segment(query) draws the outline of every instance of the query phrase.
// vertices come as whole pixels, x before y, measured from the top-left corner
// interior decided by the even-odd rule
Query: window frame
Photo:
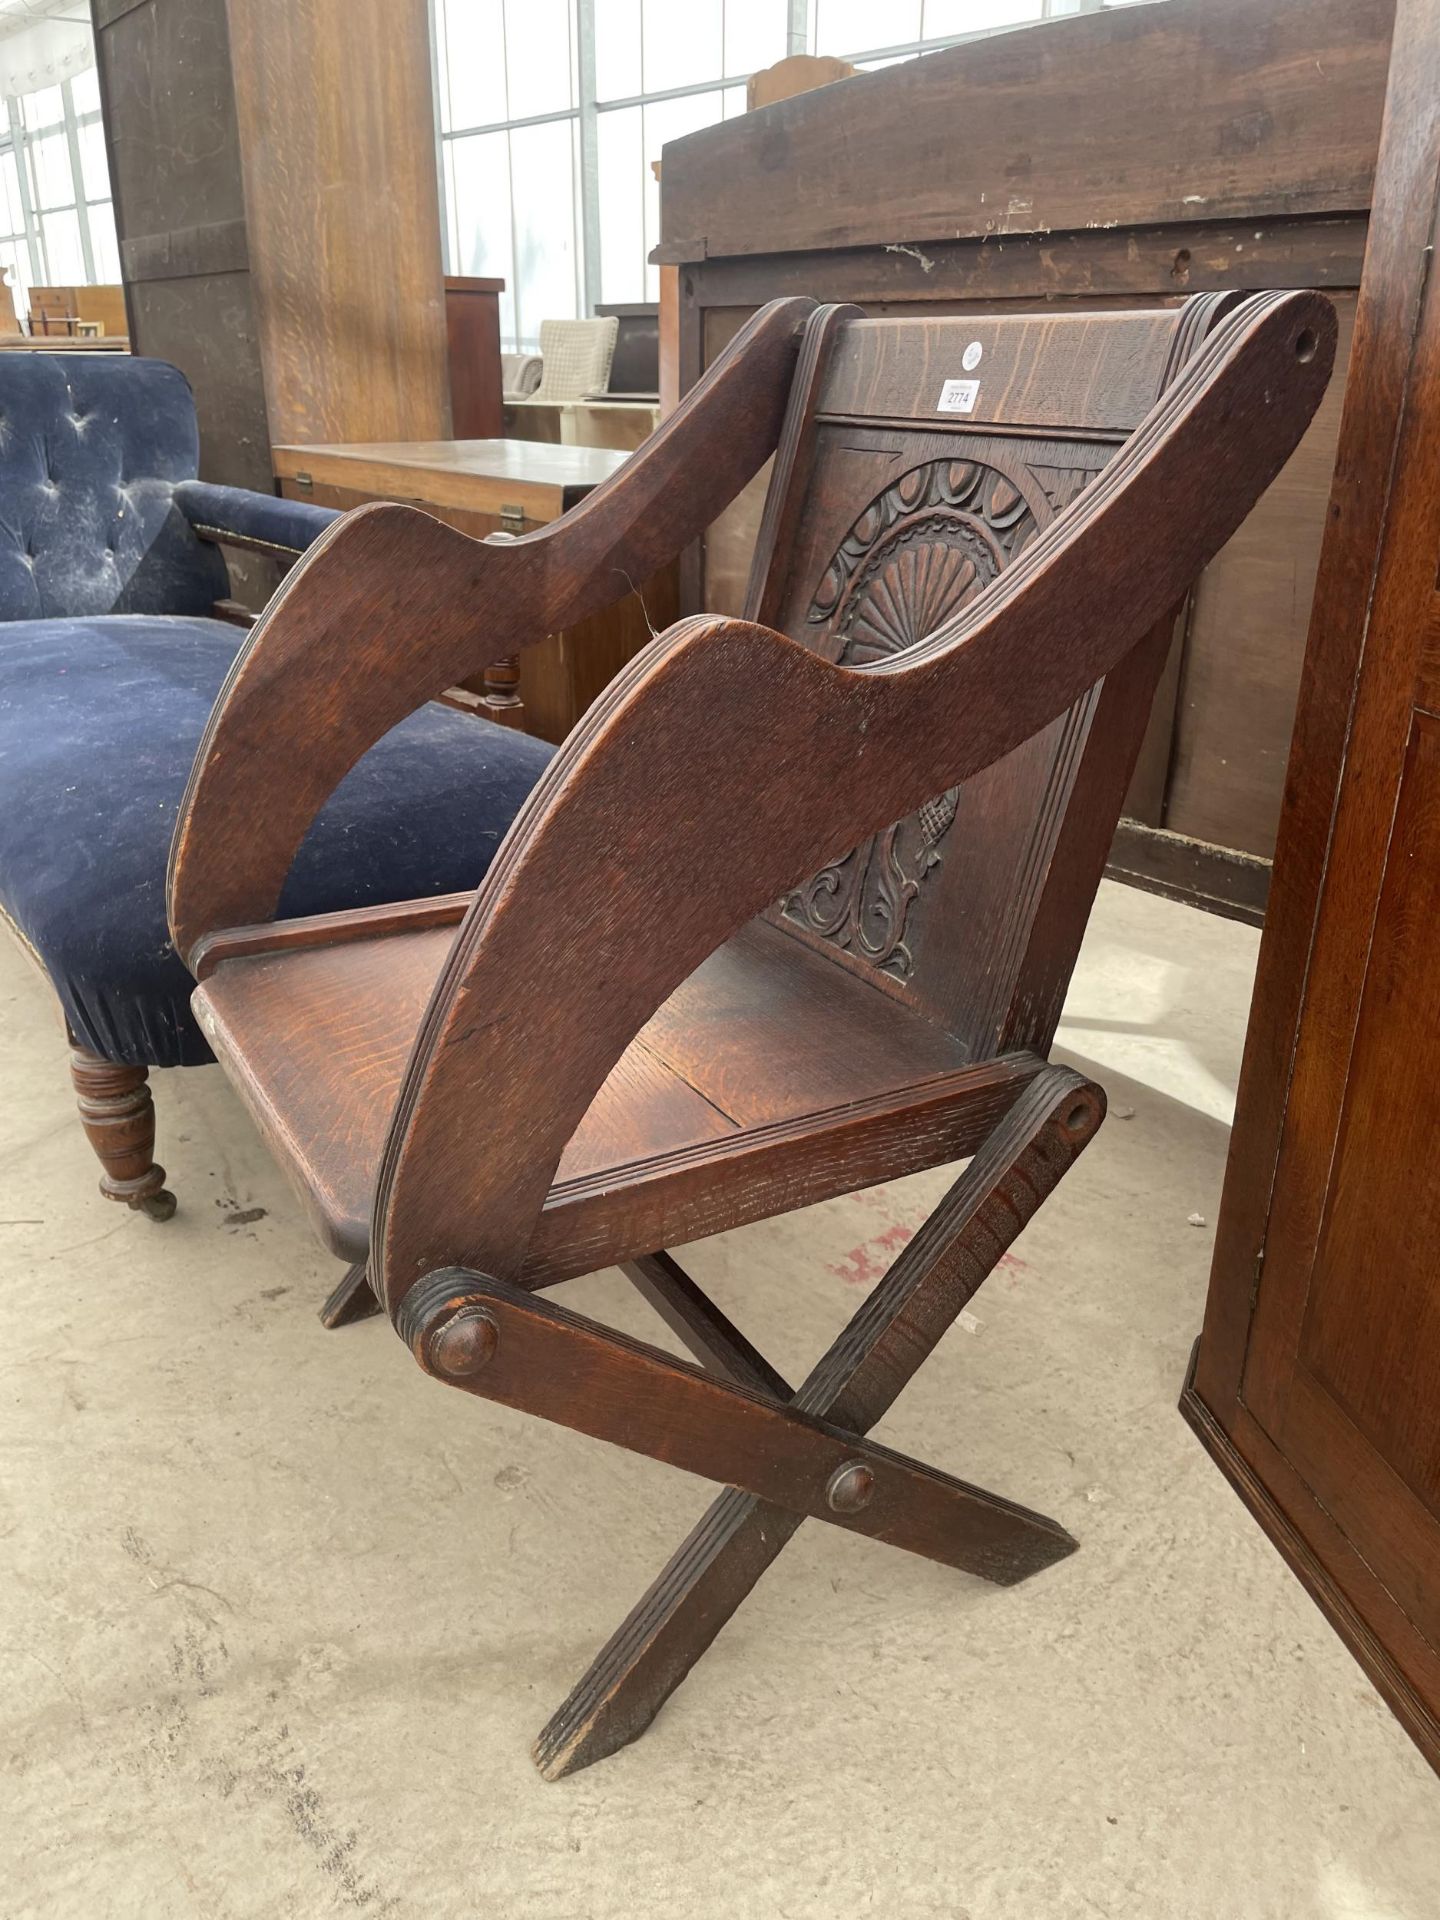
[[[0,123],[0,154],[11,153],[15,159],[23,230],[0,234],[0,245],[18,247],[23,242],[29,266],[28,287],[12,287],[12,295],[25,292],[28,307],[28,288],[58,284],[51,262],[51,237],[46,234],[46,219],[73,214],[76,221],[85,284],[97,284],[92,216],[100,207],[113,209],[113,190],[102,197],[87,197],[80,129],[103,125],[100,106],[81,113],[76,110],[71,77],[66,76],[56,86],[61,98],[61,116],[32,126],[27,124],[25,104],[37,95],[5,95]],[[71,199],[54,207],[41,207],[36,149],[40,141],[63,133],[70,174]]]

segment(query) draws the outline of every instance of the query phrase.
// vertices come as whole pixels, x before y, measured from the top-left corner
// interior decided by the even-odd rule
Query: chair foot
[[[349,1268],[320,1308],[319,1317],[323,1326],[330,1331],[380,1313],[380,1305],[367,1279],[365,1263],[360,1263]]]
[[[148,1084],[148,1068],[107,1061],[74,1044],[70,1053],[70,1072],[83,1129],[102,1166],[101,1194],[161,1222],[172,1218],[178,1206],[174,1195],[165,1188],[165,1169],[153,1160],[156,1128],[153,1101]]]
[[[729,1486],[718,1497],[535,1740],[531,1754],[544,1780],[555,1782],[615,1753],[639,1738],[800,1526],[803,1517]]]

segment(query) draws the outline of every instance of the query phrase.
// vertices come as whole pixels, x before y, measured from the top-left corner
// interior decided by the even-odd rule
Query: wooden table
[[[496,532],[520,535],[557,519],[624,464],[629,455],[608,449],[501,439],[274,446],[273,469],[284,497],[347,509],[376,499],[412,504],[477,539]],[[604,612],[488,668],[480,678],[452,691],[453,703],[559,743],[607,683],[651,636],[677,617],[676,571],[671,567]]]

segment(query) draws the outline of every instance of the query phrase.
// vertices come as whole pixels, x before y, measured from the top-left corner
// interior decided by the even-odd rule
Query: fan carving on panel
[[[870,503],[850,529],[826,571],[807,614],[807,624],[829,628],[827,652],[840,664],[856,666],[897,654],[928,637],[984,590],[1037,533],[1039,523],[1031,505],[1014,481],[982,462],[944,458],[910,470]],[[958,812],[958,787],[935,797],[910,818],[870,838],[787,896],[783,911],[788,918],[896,978],[908,978],[915,962],[905,939],[907,917],[925,878],[942,859],[941,846]]]

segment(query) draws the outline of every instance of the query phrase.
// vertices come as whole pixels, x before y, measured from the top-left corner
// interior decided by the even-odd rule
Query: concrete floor
[[[566,1784],[544,1786],[528,1761],[529,1739],[707,1501],[701,1483],[427,1382],[381,1320],[327,1336],[313,1314],[334,1275],[216,1070],[157,1076],[163,1150],[182,1212],[163,1228],[102,1205],[70,1101],[46,992],[15,949],[0,942],[7,1098],[0,1113],[0,1506],[3,1684],[0,1915],[57,1917],[560,1916],[944,1916],[946,1920],[1431,1920],[1440,1910],[1440,1787],[1182,1424],[1174,1405],[1201,1311],[1256,938],[1250,931],[1107,885],[1066,1012],[1063,1052],[1101,1071],[1115,1117],[881,1430],[885,1438],[1056,1515],[1082,1539],[1080,1554],[1009,1592],[820,1526],[806,1527],[644,1741]],[[698,1245],[692,1268],[786,1371],[802,1371],[948,1181],[939,1172]],[[564,1296],[639,1331],[655,1326],[612,1274]]]

